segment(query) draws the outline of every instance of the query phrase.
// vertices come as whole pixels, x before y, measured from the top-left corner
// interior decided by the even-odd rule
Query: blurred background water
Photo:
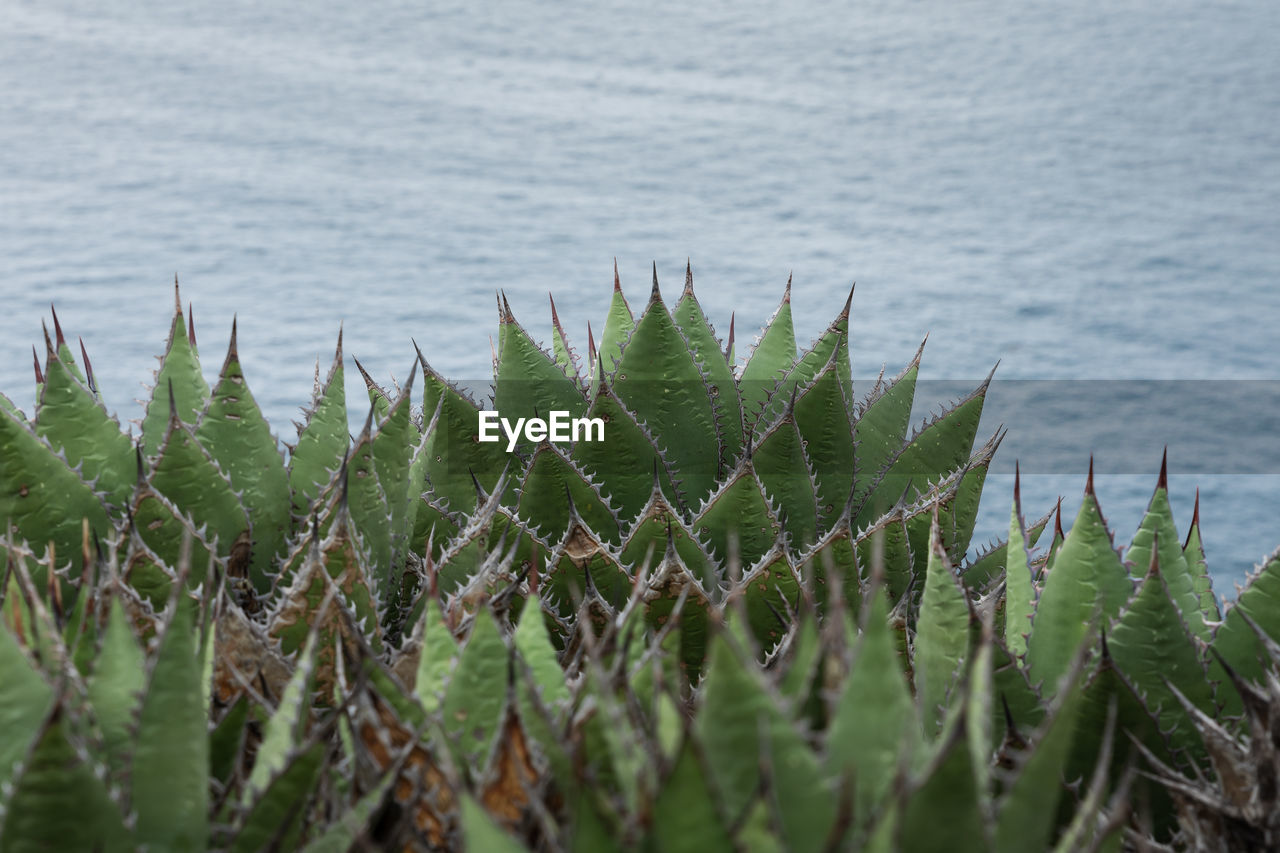
[[[651,259],[673,298],[691,256],[700,300],[723,334],[733,311],[741,333],[765,322],[793,270],[798,333],[805,343],[835,315],[856,278],[851,342],[856,376],[899,370],[928,330],[923,378],[979,381],[998,358],[1003,379],[1276,380],[1280,290],[1280,52],[1274,49],[1280,6],[1268,0],[1095,3],[974,0],[838,3],[595,4],[587,15],[554,3],[416,3],[92,2],[5,0],[0,14],[0,389],[29,411],[34,401],[29,350],[52,301],[70,334],[84,336],[108,405],[131,419],[167,330],[174,272],[195,306],[206,372],[215,373],[236,310],[244,368],[255,395],[283,439],[309,397],[316,358],[327,364],[341,319],[348,349],[382,380],[409,371],[412,335],[445,375],[477,379],[489,374],[494,290],[503,288],[524,324],[545,331],[549,290],[579,347],[590,319],[598,330],[609,297],[614,256],[635,304],[645,301]],[[1173,503],[1184,531],[1198,485],[1209,558],[1223,592],[1279,541],[1280,476],[1173,454]],[[1102,507],[1126,542],[1153,488],[1161,446],[1204,417],[1210,403],[1192,398],[1143,428],[1154,436],[1144,473],[1098,471]],[[1028,515],[1040,515],[1062,493],[1074,514],[1088,461],[1081,456],[1024,482]],[[990,478],[977,537],[995,537],[1007,524],[1011,476]],[[1277,423],[1265,415],[1221,436],[1224,453],[1243,437],[1265,446]],[[1128,402],[1133,383],[1098,383],[1097,417]]]

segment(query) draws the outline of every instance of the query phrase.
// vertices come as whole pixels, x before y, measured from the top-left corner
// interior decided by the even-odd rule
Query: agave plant
[[[1224,612],[1215,599],[1200,542],[1198,507],[1185,543],[1174,525],[1163,467],[1147,514],[1128,548],[1117,552],[1090,483],[1071,529],[1045,518],[1026,525],[1016,487],[1008,540],[963,561],[994,439],[973,452],[985,386],[907,437],[918,359],[856,403],[848,374],[848,306],[808,350],[796,356],[788,292],[740,372],[701,313],[688,280],[673,312],[655,288],[636,318],[615,280],[613,304],[598,348],[590,334],[584,371],[553,312],[551,353],[538,348],[501,298],[492,407],[511,422],[558,411],[605,421],[604,442],[478,442],[483,406],[416,358],[406,386],[386,390],[366,375],[371,411],[354,439],[348,433],[341,346],[288,453],[283,455],[248,391],[233,337],[217,384],[203,384],[191,317],[178,310],[138,440],[101,407],[88,357],[76,364],[55,318],[32,419],[0,397],[0,516],[8,520],[0,598],[0,849],[268,849],[723,849],[1022,850],[1274,846],[1278,658],[1280,552],[1270,558]]]
[[[166,350],[136,441],[102,408],[87,357],[81,373],[56,321],[42,370],[37,361],[38,404],[29,422],[10,402],[0,407],[0,510],[14,544],[54,559],[29,566],[37,584],[48,561],[71,598],[87,558],[96,547],[116,551],[124,580],[157,609],[167,601],[183,541],[191,540],[191,585],[225,570],[242,604],[290,654],[300,646],[321,586],[304,571],[313,550],[339,540],[353,566],[344,597],[375,644],[398,642],[405,625],[418,621],[428,587],[456,606],[506,590],[539,592],[560,645],[576,645],[576,610],[587,600],[594,615],[614,612],[626,602],[635,580],[675,544],[664,591],[647,604],[648,619],[657,626],[682,592],[699,612],[743,588],[756,640],[769,646],[781,636],[806,574],[815,576],[820,600],[829,575],[858,596],[857,566],[868,564],[872,539],[883,533],[887,588],[896,600],[924,565],[929,519],[938,511],[947,553],[957,560],[968,547],[983,481],[999,436],[973,450],[986,384],[908,436],[920,353],[894,381],[878,381],[859,402],[853,394],[848,353],[849,303],[811,347],[797,356],[789,290],[739,372],[734,367],[733,329],[723,348],[694,297],[691,272],[673,312],[667,308],[655,279],[645,310],[633,316],[615,273],[613,301],[597,348],[591,335],[584,373],[553,310],[552,352],[540,349],[502,300],[492,399],[483,405],[433,371],[419,351],[405,387],[385,390],[366,374],[371,406],[362,431],[349,437],[341,337],[327,380],[318,385],[295,444],[284,455],[257,407],[240,366],[235,329],[218,381],[210,389],[200,370],[192,317],[177,304]],[[556,411],[603,422],[604,440],[521,443],[510,453],[502,442],[481,442],[481,412],[488,406],[511,423]],[[683,656],[695,668],[704,656],[703,625],[689,618]],[[347,532],[333,537],[340,516]],[[728,576],[731,557],[741,576]]]

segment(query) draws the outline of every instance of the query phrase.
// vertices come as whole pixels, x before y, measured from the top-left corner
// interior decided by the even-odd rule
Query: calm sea
[[[0,390],[31,408],[30,350],[53,301],[68,331],[85,339],[108,404],[132,418],[167,329],[174,272],[194,305],[207,373],[216,372],[235,311],[248,382],[283,439],[309,394],[316,358],[327,363],[340,320],[349,350],[382,379],[408,372],[414,336],[438,370],[463,379],[488,374],[495,290],[503,289],[525,324],[546,330],[548,290],[580,347],[588,319],[601,326],[615,258],[635,302],[644,302],[652,259],[673,298],[691,256],[701,300],[722,333],[734,311],[740,333],[764,322],[793,271],[799,336],[807,341],[829,322],[854,280],[853,355],[857,376],[898,370],[928,331],[923,377],[978,381],[1000,358],[1000,378],[1050,380],[1279,380],[1280,301],[1280,3],[1257,2],[997,2],[984,0],[836,3],[593,4],[587,14],[553,3],[158,2],[110,3],[4,0],[0,15]],[[1220,462],[1203,440],[1195,459],[1172,457],[1174,504],[1184,530],[1198,484],[1210,564],[1225,591],[1280,540],[1280,468]],[[1152,443],[1144,458],[1099,478],[1102,506],[1126,542],[1153,487],[1161,448],[1209,415],[1215,396],[1190,393],[1170,408],[1177,414],[1141,424]],[[1029,515],[1065,493],[1074,512],[1090,446],[1023,485]],[[1088,411],[1113,432],[1124,432],[1134,383],[1096,382]],[[1266,406],[1219,436],[1224,460],[1243,439],[1264,446],[1280,427]],[[1011,477],[991,477],[978,537],[995,536],[1007,522]],[[1055,403],[1051,382],[1030,399]]]

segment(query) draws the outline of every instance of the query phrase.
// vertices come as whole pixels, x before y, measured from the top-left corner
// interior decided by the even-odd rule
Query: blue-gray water
[[[5,0],[0,22],[0,390],[31,408],[30,347],[52,300],[70,333],[84,336],[108,403],[131,418],[166,332],[175,271],[194,303],[207,372],[216,371],[233,312],[239,312],[241,352],[251,387],[283,438],[309,394],[315,359],[328,360],[339,320],[345,320],[347,348],[380,377],[408,372],[414,335],[435,367],[454,377],[483,377],[489,369],[494,290],[503,288],[525,324],[545,328],[549,289],[579,346],[604,317],[614,256],[635,301],[644,301],[652,258],[672,297],[692,256],[700,298],[722,333],[733,310],[740,330],[758,328],[775,306],[788,272],[794,270],[798,333],[806,340],[823,328],[856,278],[852,351],[857,375],[898,370],[928,330],[924,377],[978,379],[1000,358],[999,377],[1025,379],[1279,379],[1276,331],[1280,306],[1280,52],[1274,49],[1280,6],[1272,2],[955,2],[824,4],[709,3],[612,5],[569,17],[561,4],[379,4],[320,0],[307,4],[131,2],[114,4]],[[1174,477],[1174,504],[1184,527],[1199,484],[1209,559],[1221,581],[1234,580],[1280,541],[1280,477],[1221,473],[1201,458],[1193,473]],[[1126,540],[1154,483],[1161,447],[1150,447],[1148,473],[1099,479],[1104,510]],[[1064,491],[1075,508],[1088,460],[1080,457],[1074,475],[1034,476],[1024,486],[1030,514]],[[1007,523],[1009,477],[992,477],[978,535],[993,535]],[[1205,409],[1191,398],[1167,427],[1170,442]]]

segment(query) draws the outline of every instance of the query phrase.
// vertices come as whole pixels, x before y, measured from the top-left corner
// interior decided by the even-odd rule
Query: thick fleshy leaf
[[[733,851],[734,847],[715,797],[715,787],[710,781],[707,761],[701,760],[690,741],[686,741],[668,777],[662,785],[655,804],[651,835],[654,849],[666,851],[687,851],[691,853],[702,853],[706,851]]]
[[[1085,638],[1090,626],[1105,626],[1131,597],[1133,585],[1116,551],[1092,490],[1091,482],[1076,518],[1043,585],[1028,641],[1027,659],[1032,682],[1041,684],[1047,694],[1056,690],[1056,682]]]
[[[837,383],[845,400],[852,400],[851,372],[848,346],[848,314],[850,305],[847,301],[844,309],[821,336],[806,350],[786,373],[769,398],[755,424],[756,431],[767,427],[786,409],[789,399],[799,390],[809,385],[828,364],[835,369]]]
[[[727,460],[719,459],[713,398],[688,346],[657,293],[655,280],[655,295],[639,319],[613,376],[613,391],[646,427],[663,453],[688,500],[695,505],[710,493]]]
[[[852,426],[849,419],[849,404],[841,388],[838,362],[833,358],[815,380],[798,395],[794,407],[794,419],[807,456],[815,473],[818,520],[821,530],[828,530],[842,517],[851,496],[855,478],[855,450]]]
[[[323,387],[317,387],[311,407],[307,413],[306,424],[300,429],[298,439],[289,460],[289,482],[292,492],[292,505],[294,516],[305,516],[313,503],[340,468],[350,443],[346,406],[342,347],[342,334],[340,330],[335,357]]]
[[[1183,620],[1193,634],[1203,640],[1209,640],[1210,632],[1200,608],[1200,600],[1181,545],[1169,502],[1163,468],[1160,483],[1154,493],[1147,511],[1124,557],[1133,576],[1137,578],[1143,577],[1151,563],[1153,550],[1158,546],[1160,571],[1171,598],[1177,605]]]
[[[502,853],[523,853],[527,848],[497,825],[490,815],[469,795],[463,795],[461,802],[461,825],[467,851]]]
[[[13,784],[12,791],[4,805],[3,822],[0,826],[0,851],[77,850],[123,851],[135,847],[129,841],[120,810],[111,799],[103,782],[86,761],[84,745],[74,741],[73,726],[61,704],[42,726],[37,726],[34,744]]]
[[[244,377],[238,354],[234,322],[231,341],[219,379],[195,432],[196,438],[227,478],[238,496],[250,521],[253,538],[249,574],[257,589],[268,587],[266,576],[283,551],[290,524],[290,495],[288,477],[276,440],[256,403]]]
[[[764,489],[764,493],[773,506],[786,508],[781,522],[794,550],[802,550],[816,542],[818,527],[818,510],[815,478],[793,412],[789,411],[761,438],[754,451],[752,465]]]
[[[249,531],[249,521],[242,504],[226,475],[186,426],[176,420],[171,420],[168,432],[153,463],[149,484],[170,500],[177,509],[191,518],[198,529],[205,528],[205,536],[211,543],[215,538],[218,555],[230,555],[238,538]]]
[[[0,789],[11,780],[15,767],[26,754],[36,732],[48,713],[53,699],[53,691],[42,675],[32,667],[17,640],[7,627],[0,623],[0,694]],[[18,604],[14,601],[4,601],[3,606],[11,610]]]
[[[158,451],[170,431],[170,422],[175,417],[182,423],[193,427],[206,406],[209,396],[209,388],[200,369],[198,355],[189,337],[175,282],[175,300],[177,304],[166,347],[142,424],[141,445],[145,456],[152,456]]]
[[[1183,552],[1205,622],[1217,622],[1221,620],[1221,612],[1214,592],[1200,533],[1198,505],[1199,497],[1197,491],[1196,504],[1196,511],[1184,545]]]
[[[494,394],[495,407],[502,417],[514,423],[518,420],[538,417],[546,419],[551,411],[563,411],[575,418],[584,415],[588,403],[578,386],[551,357],[538,346],[511,314],[504,312],[503,325]]]
[[[917,431],[907,444],[889,464],[886,471],[871,491],[858,514],[859,523],[867,523],[883,514],[905,494],[910,500],[914,495],[926,493],[931,486],[966,464],[971,455],[988,385],[985,383],[967,397]],[[872,476],[871,469],[859,467],[867,476]]]
[[[507,686],[509,652],[492,614],[486,607],[477,612],[468,638],[446,689],[442,710],[443,727],[456,758],[476,766],[481,763],[500,721],[505,702]]]
[[[713,400],[721,458],[734,461],[741,453],[743,445],[743,428],[742,405],[732,367],[722,351],[719,343],[692,290],[691,272],[687,278],[686,289],[673,312],[674,322],[689,344],[690,349],[710,388]]]
[[[863,618],[862,630],[851,669],[837,701],[826,743],[826,753],[829,770],[858,780],[854,790],[855,819],[860,823],[876,810],[889,792],[899,768],[908,761],[917,736],[916,708],[899,664],[895,640],[888,626],[889,615],[883,588],[878,588],[869,599]]]
[[[671,473],[654,439],[636,420],[635,416],[614,395],[606,382],[601,381],[587,417],[603,419],[605,426],[605,441],[581,441],[575,444],[571,452],[571,459],[599,484],[601,493],[616,507],[621,520],[631,521],[642,511],[649,499],[653,488],[653,471],[657,469],[663,492],[673,500],[680,499],[672,483]]]
[[[923,348],[923,343],[913,359],[896,378],[887,383],[878,382],[863,406],[855,423],[855,470],[858,476],[857,490],[861,503],[905,444],[913,405],[916,382]]]
[[[10,412],[0,410],[0,523],[6,531],[11,525],[17,529],[17,537],[28,542],[34,551],[43,555],[47,544],[53,544],[58,565],[72,564],[78,568],[82,562],[83,520],[87,520],[91,533],[104,538],[112,529],[105,504],[49,444]],[[34,579],[43,585],[42,575]]]
[[[936,525],[929,552],[929,557],[914,646],[915,685],[925,731],[931,738],[939,730],[944,714],[943,707],[962,673],[969,650],[970,610],[965,594],[942,549]]]
[[[949,853],[956,851],[985,851],[989,849],[973,772],[971,747],[968,742],[964,714],[960,712],[952,715],[934,758],[911,786],[913,790],[901,807],[902,815],[898,825],[898,848],[905,851]]]
[[[750,566],[760,560],[776,541],[781,526],[765,498],[762,486],[749,462],[744,462],[704,505],[693,523],[694,531],[708,543],[711,553],[723,565],[727,565],[732,552],[731,541],[736,541],[737,553],[743,565]]]
[[[36,412],[35,432],[49,442],[50,446],[63,454],[69,466],[77,468],[82,479],[89,483],[112,506],[121,508],[127,503],[135,481],[134,445],[129,436],[122,432],[118,421],[110,415],[95,396],[56,355],[50,354]]]
[[[1011,515],[1009,536],[1006,546],[1006,603],[1004,636],[1008,650],[1014,657],[1020,657],[1026,652],[1028,635],[1035,610],[1036,591],[1029,559],[1026,534],[1023,525],[1019,492],[1015,487],[1015,500]]]
[[[313,632],[297,658],[297,665],[274,712],[268,719],[262,731],[262,739],[254,759],[253,769],[242,792],[242,801],[247,805],[267,788],[285,770],[302,739],[306,718],[311,702],[313,673],[318,632]]]
[[[769,321],[747,360],[739,380],[744,418],[748,429],[755,424],[778,383],[784,378],[796,360],[796,345],[790,300],[791,282],[789,278],[782,302]]]
[[[476,507],[476,480],[487,490],[493,488],[512,456],[507,455],[503,442],[479,442],[480,419],[479,408],[475,402],[432,370],[425,360],[420,358],[419,362],[423,372],[424,393],[423,412],[434,412],[439,408],[436,429],[428,436],[426,474],[431,491],[453,512],[470,512]]]
[[[635,326],[631,310],[622,292],[615,262],[613,294],[601,339],[598,355],[598,375],[608,376],[614,372],[622,355],[623,348],[627,343]]]
[[[614,513],[597,490],[558,449],[545,443],[536,453],[521,486],[517,514],[548,541],[558,542],[568,530],[570,518],[569,496],[578,515],[596,535],[607,541],[616,542],[619,536],[618,522]]]
[[[102,635],[101,646],[88,682],[88,698],[102,733],[107,762],[113,772],[120,772],[127,766],[132,747],[135,717],[146,681],[145,659],[123,607],[117,596],[113,596]]]
[[[1264,650],[1254,630],[1243,617],[1247,616],[1271,639],[1280,641],[1280,549],[1270,555],[1250,578],[1234,604],[1227,609],[1212,642],[1213,649],[1246,681],[1260,681],[1264,672]],[[1240,712],[1240,700],[1233,688],[1226,686],[1226,712]],[[1217,661],[1211,667],[1214,677],[1226,680]]]
[[[1207,710],[1213,707],[1213,694],[1206,670],[1178,607],[1171,598],[1162,565],[1158,557],[1150,563],[1150,569],[1137,594],[1127,607],[1108,636],[1110,653],[1116,664],[1144,699],[1147,707],[1157,714],[1162,730],[1171,734],[1174,745],[1194,749],[1199,747],[1199,738],[1180,703],[1175,698],[1169,687],[1176,688],[1197,707]]]
[[[132,808],[136,815],[137,842],[171,850],[205,850],[208,838],[209,744],[197,629],[194,623],[196,604],[179,593],[158,648],[139,713],[130,771]]]

